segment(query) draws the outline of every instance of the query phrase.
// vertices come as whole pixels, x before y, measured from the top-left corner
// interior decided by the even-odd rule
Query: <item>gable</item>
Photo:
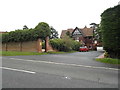
[[[75,35],[82,35],[82,32],[78,29],[80,28],[75,28],[75,29],[72,33],[73,37]]]
[[[66,34],[66,33],[68,30],[73,37],[80,36],[86,37],[91,36],[93,36],[93,28],[89,28],[85,27],[86,28],[80,28],[76,27],[75,29],[70,28],[72,29],[62,30],[60,38],[63,38]]]

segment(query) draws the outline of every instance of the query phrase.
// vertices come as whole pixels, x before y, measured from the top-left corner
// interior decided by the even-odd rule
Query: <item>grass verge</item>
[[[57,52],[51,51],[46,53],[51,54],[60,54],[71,53],[77,52],[78,51],[74,51],[64,52]]]
[[[98,58],[95,60],[103,63],[114,64],[119,64],[120,66],[120,59],[107,58]]]
[[[75,52],[76,51],[64,52],[44,52],[40,53],[34,52],[24,52],[10,51],[0,51],[0,56],[14,56],[27,55],[41,55],[54,54],[58,54],[71,53]]]
[[[3,56],[13,56],[26,55],[44,55],[48,53],[43,53],[31,52],[22,52],[10,51],[2,51],[1,53],[0,51],[0,55]]]

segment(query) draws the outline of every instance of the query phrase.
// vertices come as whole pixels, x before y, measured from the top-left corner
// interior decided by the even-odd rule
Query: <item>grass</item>
[[[95,60],[103,63],[114,64],[119,64],[120,66],[120,59],[107,58],[98,58]]]
[[[51,54],[60,54],[71,53],[77,52],[78,51],[74,51],[64,52],[59,51],[61,52],[55,52],[51,51],[46,53]]]
[[[22,52],[10,51],[2,51],[1,53],[0,51],[0,55],[3,56],[13,56],[26,55],[46,55],[48,53],[43,53],[31,52]]]
[[[25,52],[11,51],[0,51],[0,56],[14,56],[27,55],[41,55],[54,54],[58,54],[71,53],[75,52],[76,51],[64,52],[44,52],[40,53],[36,52]]]

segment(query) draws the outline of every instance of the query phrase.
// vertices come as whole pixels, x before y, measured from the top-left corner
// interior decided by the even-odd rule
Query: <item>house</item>
[[[93,46],[95,46],[94,43],[93,39],[94,41],[93,32],[94,31],[93,28],[87,28],[86,26],[83,28],[79,28],[77,27],[74,29],[71,28],[66,30],[62,30],[62,32],[60,38],[64,38],[67,34],[68,35],[72,38],[74,39],[72,40],[75,40],[81,43],[83,47],[84,46],[88,46],[87,47],[92,49],[96,48]]]

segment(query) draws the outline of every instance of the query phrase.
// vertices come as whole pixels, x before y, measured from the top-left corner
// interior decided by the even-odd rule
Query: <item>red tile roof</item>
[[[93,36],[93,28],[84,28],[82,29],[81,29],[85,36]]]
[[[88,36],[93,36],[93,28],[89,28],[85,27],[83,28],[79,28],[83,33],[85,37]],[[62,32],[60,38],[63,38],[66,34],[67,30],[68,31],[72,34],[72,32],[75,30],[71,28],[72,29],[62,30]]]
[[[74,29],[70,28],[72,29],[62,30],[62,32],[60,38],[63,38],[66,34],[67,30],[68,32],[69,30],[70,34],[72,33]]]

